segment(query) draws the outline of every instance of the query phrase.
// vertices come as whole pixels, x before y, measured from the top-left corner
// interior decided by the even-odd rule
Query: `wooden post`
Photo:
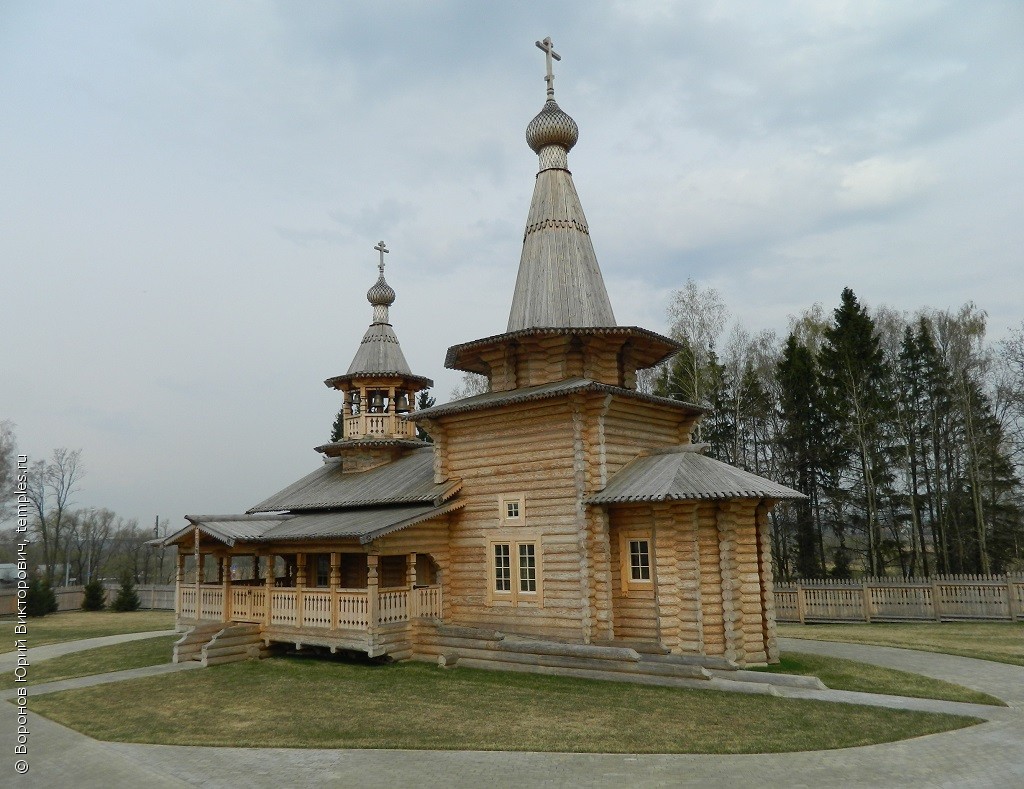
[[[273,591],[276,578],[275,554],[271,551],[267,556],[266,585],[266,602],[264,616],[264,629],[269,628],[272,622],[272,603]]]
[[[378,624],[379,609],[378,586],[378,564],[379,558],[375,553],[367,556],[368,563],[367,584],[368,622],[368,634],[372,642],[376,632]]]
[[[220,567],[222,591],[223,596],[222,605],[222,621],[227,622],[231,621],[233,616],[232,594],[231,583],[231,555],[225,555],[221,557]]]
[[[338,629],[339,609],[339,599],[338,599],[340,583],[340,554],[337,552],[330,552],[330,569],[329,580],[331,603],[331,629]]]
[[[176,616],[179,620],[182,614],[181,591],[184,582],[185,554],[181,553],[179,547],[176,559],[175,588],[175,600]]]
[[[862,583],[862,602],[865,622],[871,623],[871,604],[872,602],[870,586],[868,581],[864,580]]]
[[[306,582],[306,554],[302,553],[296,553],[295,593],[296,619],[296,627],[303,627],[303,593]]]
[[[799,622],[801,625],[805,624],[805,611],[806,607],[805,592],[803,585],[799,582],[797,582],[796,594],[797,612]]]
[[[1014,579],[1010,574],[1006,574],[1007,607],[1009,618],[1011,622],[1015,621],[1019,615],[1017,608],[1016,591]]]
[[[203,564],[203,556],[200,551],[200,532],[198,524],[194,531],[194,554],[196,578],[195,579],[195,619],[198,623],[200,619],[201,607],[200,605]]]
[[[417,553],[408,553],[407,570],[407,584],[409,589],[408,610],[408,614],[410,619],[418,617],[420,612],[417,610],[415,589],[416,581],[416,567]]]
[[[938,581],[934,578],[932,578],[931,583],[932,596],[933,616],[936,621],[941,621],[940,599],[939,586]]]

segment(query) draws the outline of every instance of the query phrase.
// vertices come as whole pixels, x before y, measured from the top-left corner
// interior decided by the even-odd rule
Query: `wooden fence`
[[[141,609],[175,610],[175,585],[136,585],[136,590],[141,602]],[[81,608],[84,595],[84,586],[71,586],[69,587],[59,587],[54,589],[59,611],[77,610]],[[17,612],[17,593],[15,588],[1,588],[0,593],[0,616],[14,616]],[[115,598],[119,588],[118,584],[105,585],[106,599],[108,606]]]
[[[868,578],[857,580],[817,579],[801,579],[775,585],[776,618],[780,622],[838,622],[988,620],[1024,621],[1024,576],[954,575],[929,578]]]

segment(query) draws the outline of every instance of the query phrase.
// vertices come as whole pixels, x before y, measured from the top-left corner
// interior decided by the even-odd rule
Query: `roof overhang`
[[[504,333],[452,346],[448,349],[445,360],[446,368],[487,375],[490,370],[480,357],[489,351],[510,343],[530,339],[542,340],[547,338],[563,336],[584,338],[588,337],[621,338],[624,343],[628,341],[632,343],[632,360],[638,370],[652,367],[672,357],[683,347],[681,343],[649,330],[632,326],[612,327],[536,327]]]
[[[678,400],[651,395],[583,378],[573,378],[557,382],[499,392],[489,392],[410,413],[406,418],[412,421],[442,417],[452,414],[500,407],[520,403],[560,397],[570,394],[589,392],[608,394],[626,399],[650,403],[686,412],[696,416],[709,413],[710,409]]]

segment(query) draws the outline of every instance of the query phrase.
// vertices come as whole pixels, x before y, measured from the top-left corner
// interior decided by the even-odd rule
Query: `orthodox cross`
[[[546,56],[546,73],[545,80],[547,84],[547,96],[553,99],[554,95],[553,83],[554,79],[552,64],[552,59],[560,61],[562,57],[554,51],[552,41],[550,37],[546,37],[543,41],[536,41],[535,43],[538,48],[545,52]]]
[[[381,240],[373,248],[379,252],[380,256],[379,268],[380,274],[383,278],[385,265],[384,262],[384,254],[391,252],[386,248],[385,243]]]

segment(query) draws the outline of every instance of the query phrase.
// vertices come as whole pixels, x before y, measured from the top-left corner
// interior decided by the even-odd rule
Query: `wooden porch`
[[[442,615],[442,591],[440,585],[402,589],[379,590],[374,595],[367,589],[345,589],[336,591],[308,588],[273,588],[204,583],[199,585],[178,586],[177,595],[177,618],[187,621],[255,623],[263,625],[268,631],[276,626],[331,631],[369,631],[372,627],[406,622],[423,617],[440,619]]]
[[[291,554],[272,550],[258,554],[200,552],[187,581],[185,569],[186,554],[179,555],[175,610],[179,626],[206,631],[212,625],[256,625],[262,641],[363,651],[372,656],[409,651],[416,620],[440,621],[444,616],[441,580],[428,554],[374,555],[334,552]]]

